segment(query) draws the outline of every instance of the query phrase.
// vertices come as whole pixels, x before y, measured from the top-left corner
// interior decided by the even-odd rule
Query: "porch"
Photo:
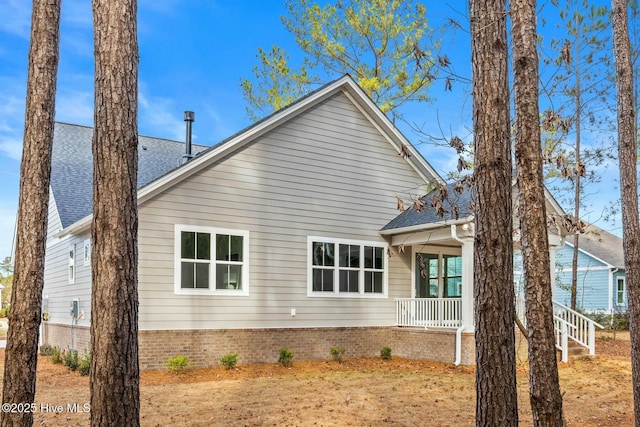
[[[464,329],[462,305],[462,298],[395,298],[396,312],[396,326],[401,327],[432,329],[455,329],[457,333],[456,342],[456,360],[459,360],[459,334]],[[604,327],[585,316],[559,303],[553,301],[556,347],[560,352],[562,362],[568,362],[569,349],[572,344],[582,347],[588,350],[589,355],[595,355],[595,328],[604,328]],[[518,317],[524,322],[523,302],[517,305]]]

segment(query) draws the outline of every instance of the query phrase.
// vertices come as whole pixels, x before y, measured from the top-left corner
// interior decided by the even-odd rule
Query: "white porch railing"
[[[568,362],[568,345],[570,340],[579,344],[579,345],[588,349],[590,355],[595,355],[595,327],[603,329],[604,327],[596,322],[564,305],[554,301],[553,303],[555,331],[556,337],[556,348],[562,351],[562,362]]]
[[[395,300],[396,302],[396,326],[428,327],[435,328],[457,328],[461,326],[461,298],[399,298]]]

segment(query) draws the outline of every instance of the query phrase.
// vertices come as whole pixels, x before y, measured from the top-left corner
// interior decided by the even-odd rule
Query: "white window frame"
[[[388,246],[387,242],[356,240],[316,236],[308,236],[307,241],[307,297],[347,298],[388,298],[388,277],[389,265]],[[332,267],[322,267],[320,268],[333,270],[334,278],[334,287],[333,291],[313,291],[313,242],[334,244],[336,252],[339,253],[339,245],[356,245],[360,246],[360,256],[361,264],[358,269],[358,292],[340,292],[339,273],[340,270],[352,270],[352,268],[344,267],[340,269],[338,255],[335,256],[335,265]],[[364,250],[365,246],[383,249],[383,263],[382,276],[383,280],[381,293],[367,292],[364,291],[365,283],[364,276],[365,272],[376,271],[380,271],[376,269],[365,268],[364,263]]]
[[[418,253],[437,256],[438,262],[438,298],[443,298],[444,284],[443,260],[445,256],[462,256],[462,252],[461,248],[449,248],[434,246],[421,246],[415,245],[412,247],[411,276],[411,286],[412,290],[411,292],[412,298],[416,298],[416,273],[418,268],[416,260]],[[450,297],[453,298],[462,298],[462,295],[458,297]],[[462,267],[464,270],[464,261]]]
[[[246,230],[229,229],[213,227],[185,225],[186,224],[176,224],[174,232],[174,293],[178,295],[203,295],[248,296],[250,279],[249,274],[249,251],[250,233]],[[195,288],[193,289],[181,287],[181,270],[182,266],[181,251],[181,232],[186,232],[207,233],[211,235],[210,244],[210,252],[211,258],[209,261],[209,288]],[[243,237],[243,250],[242,257],[243,261],[236,263],[241,266],[241,289],[216,289],[216,264],[229,264],[229,262],[224,262],[216,261],[216,234],[239,236]]]
[[[83,245],[83,266],[90,266],[91,264],[91,239],[85,239]]]
[[[75,284],[76,270],[75,266],[76,248],[76,244],[70,244],[67,251],[68,257],[68,284]]]
[[[624,277],[618,277],[616,278],[615,293],[616,297],[615,301],[617,306],[624,306],[626,302],[626,278]],[[622,292],[620,292],[619,287],[618,289],[618,284],[621,280],[623,284],[623,288]],[[620,293],[623,293],[622,294],[622,302],[619,301]]]

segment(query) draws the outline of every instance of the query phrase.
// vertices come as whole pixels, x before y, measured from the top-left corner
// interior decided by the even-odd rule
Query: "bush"
[[[228,354],[224,356],[220,359],[220,361],[228,370],[232,369],[236,366],[237,362],[237,354],[233,353],[235,354]]]
[[[333,358],[333,360],[339,363],[342,363],[345,350],[343,347],[333,347],[329,350]]]
[[[284,347],[279,350],[279,354],[278,363],[282,364],[285,367],[289,367],[293,366],[294,352],[285,347]]]
[[[77,350],[69,350],[65,352],[64,351],[64,356],[63,361],[64,365],[68,367],[71,371],[76,371],[79,365],[79,358]]]
[[[391,359],[392,349],[389,347],[383,347],[380,351],[380,357],[385,360],[387,360]]]
[[[589,318],[611,330],[629,330],[629,315],[628,311],[619,311],[621,312],[616,312],[612,315],[607,313],[592,313],[586,314]]]
[[[78,372],[81,376],[85,376],[89,375],[90,371],[91,361],[91,351],[87,350],[89,351],[86,351],[79,363],[78,368]]]
[[[169,370],[177,374],[193,366],[193,363],[188,360],[190,359],[186,356],[178,355],[169,359],[163,363]]]
[[[51,357],[52,363],[57,364],[61,364],[62,362],[62,358],[60,350],[58,347],[54,347],[53,349],[52,347]]]
[[[53,353],[53,349],[50,345],[46,344],[41,346],[40,345],[39,351],[40,355],[45,356],[51,356]]]

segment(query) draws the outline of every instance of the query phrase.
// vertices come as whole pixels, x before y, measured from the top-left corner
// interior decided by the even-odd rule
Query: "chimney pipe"
[[[192,124],[195,120],[195,113],[191,111],[184,111],[184,120],[186,123],[186,134],[185,149],[185,153],[183,157],[184,164],[193,158],[192,151]]]

